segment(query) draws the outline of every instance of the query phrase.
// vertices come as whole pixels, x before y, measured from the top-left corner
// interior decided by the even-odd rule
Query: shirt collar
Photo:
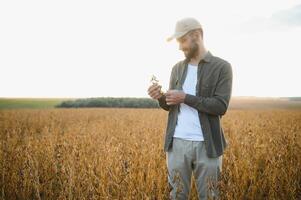
[[[204,61],[209,63],[211,61],[212,55],[210,51],[207,51],[203,59],[201,60],[205,60]]]

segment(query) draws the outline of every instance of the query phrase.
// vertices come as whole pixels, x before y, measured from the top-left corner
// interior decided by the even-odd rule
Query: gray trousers
[[[203,141],[191,141],[178,138],[174,138],[172,147],[166,154],[166,158],[168,173],[168,180],[170,188],[170,199],[188,199],[190,191],[192,172],[195,179],[198,196],[200,200],[211,199],[219,199],[219,193],[218,184],[219,176],[222,170],[222,156],[215,158],[208,158],[206,152],[205,145]]]

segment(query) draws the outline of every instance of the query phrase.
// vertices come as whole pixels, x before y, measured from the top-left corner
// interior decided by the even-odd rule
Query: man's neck
[[[203,47],[201,48],[199,48],[199,50],[198,54],[194,57],[190,59],[189,64],[194,65],[196,65],[196,67],[199,63],[205,56],[207,52],[207,50]]]

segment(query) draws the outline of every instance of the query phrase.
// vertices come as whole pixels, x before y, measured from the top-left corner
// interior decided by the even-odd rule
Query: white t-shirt
[[[200,122],[199,119],[198,111],[195,109],[187,105],[188,104],[181,103],[180,106],[180,111],[178,114],[178,119],[173,138],[174,137],[181,138],[186,140],[197,141],[204,141],[203,135]],[[196,95],[197,74],[198,66],[188,64],[187,74],[183,85],[183,91],[187,94]]]

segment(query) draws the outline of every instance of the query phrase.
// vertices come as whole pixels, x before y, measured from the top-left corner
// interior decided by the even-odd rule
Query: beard
[[[198,50],[199,52],[199,47],[195,41],[192,41],[191,47],[188,49],[184,51],[184,53],[185,57],[189,60],[197,55]]]

